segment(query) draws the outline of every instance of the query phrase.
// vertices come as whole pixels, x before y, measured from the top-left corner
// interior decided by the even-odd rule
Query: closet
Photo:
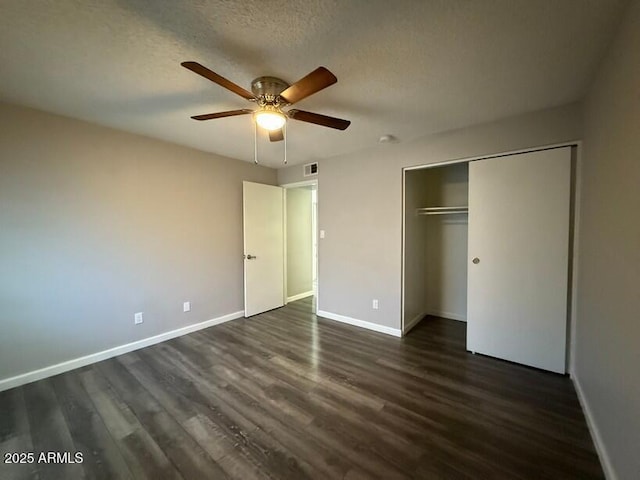
[[[410,328],[426,314],[463,321],[467,319],[467,250],[468,162],[447,166],[407,171],[405,177],[405,329]]]
[[[572,212],[572,151],[570,146],[453,164],[404,170],[404,206],[403,333],[407,332],[428,314],[467,322],[467,350],[560,373],[565,373],[569,297],[571,276]]]

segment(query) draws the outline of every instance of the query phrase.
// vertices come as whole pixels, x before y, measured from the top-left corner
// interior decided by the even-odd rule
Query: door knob
[[[245,258],[248,260],[254,259],[258,257],[252,255],[248,254],[249,255],[245,255]]]
[[[476,264],[480,263],[480,259],[478,257],[474,257],[476,258],[473,258],[472,263]]]

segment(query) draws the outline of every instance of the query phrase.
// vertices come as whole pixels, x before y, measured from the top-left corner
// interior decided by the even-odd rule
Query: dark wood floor
[[[68,373],[0,393],[0,479],[21,478],[64,479],[82,478],[295,479],[433,478],[578,479],[604,478],[570,379],[465,352],[465,323],[431,317],[422,321],[404,340],[317,318],[313,314],[309,298],[247,320],[233,321]],[[5,452],[83,452],[83,464],[4,465]]]

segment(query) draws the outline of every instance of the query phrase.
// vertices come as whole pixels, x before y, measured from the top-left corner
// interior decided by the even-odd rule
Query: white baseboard
[[[287,297],[287,303],[295,301],[315,295],[313,290],[310,291],[305,292],[289,297]]]
[[[243,317],[245,312],[239,311],[202,322],[184,327],[126,344],[53,365],[19,375],[0,380],[0,391],[6,390],[29,383],[66,372],[75,369],[120,355],[149,346],[171,339],[232,320]]]
[[[417,315],[406,324],[404,328],[403,335],[405,335],[423,319],[427,314],[426,312]]]
[[[386,326],[349,317],[325,311],[318,310],[316,314],[317,316],[337,321],[355,326],[398,337],[402,336],[401,330]]]
[[[574,384],[577,395],[585,416],[588,427],[598,455],[606,478],[608,480],[618,480],[612,465],[608,454],[598,428],[593,417],[589,404],[583,390],[577,377],[574,372],[571,378]]]
[[[451,312],[444,311],[440,310],[436,310],[430,309],[426,314],[454,320],[466,322],[467,320],[466,315],[462,315]]]

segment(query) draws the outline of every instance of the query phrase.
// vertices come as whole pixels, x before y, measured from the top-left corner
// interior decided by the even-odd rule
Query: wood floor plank
[[[96,409],[100,414],[108,429],[114,438],[119,440],[133,433],[140,425],[137,419],[125,402],[121,400],[113,390],[104,377],[94,368],[83,371],[80,375],[82,384],[90,397]]]
[[[277,478],[310,478],[307,473],[314,469],[304,460],[299,460],[289,454],[276,438],[269,436],[255,421],[255,419],[272,421],[260,404],[227,383],[222,389],[212,382],[193,364],[180,364],[180,361],[175,361],[176,356],[170,353],[162,355],[148,356],[149,361],[160,369],[173,372],[172,378],[176,379],[175,387],[187,398],[191,399],[203,415],[208,416],[210,420],[229,432],[229,436],[237,440],[236,445],[241,451],[242,456],[265,470],[270,477]]]
[[[246,462],[242,455],[235,461],[229,461],[229,457],[236,457],[236,446],[235,439],[240,438],[246,438],[245,434],[240,433],[236,436],[229,435],[229,430],[212,421],[208,416],[200,413],[203,402],[208,402],[211,398],[204,400],[190,388],[192,386],[183,372],[179,372],[179,377],[174,376],[171,370],[163,368],[153,369],[154,359],[159,353],[160,348],[141,354],[145,362],[129,363],[129,369],[157,400],[181,425],[223,470],[233,472],[241,472],[251,478],[268,478],[268,475],[258,475],[259,469],[254,467],[250,462]],[[214,409],[219,407],[212,402],[207,404],[208,409]],[[225,426],[232,422],[224,422]],[[255,429],[255,425],[250,428]]]
[[[112,478],[131,479],[131,473],[117,446],[96,410],[92,402],[81,383],[80,372],[55,377],[51,379],[59,403],[77,450],[83,454],[82,465],[88,478],[103,479],[107,480]]]
[[[413,478],[438,479],[600,479],[604,476],[570,378],[466,352],[466,323],[428,316],[404,338],[396,338],[317,317],[312,297],[260,315],[222,324],[49,379],[0,393],[0,451],[81,451],[87,455],[83,465],[23,465],[16,469],[0,464],[0,479],[42,478],[251,479],[262,480]]]
[[[66,478],[71,479],[86,478],[84,469],[81,463],[57,463],[57,459],[49,461],[49,454],[68,454],[74,457],[77,450],[52,385],[51,378],[39,381],[23,386],[26,410],[28,415],[34,454],[38,457],[43,453],[47,460],[43,462],[36,462],[38,477],[44,480]]]
[[[263,479],[271,478],[267,472],[249,460],[242,450],[232,443],[225,430],[215,423],[206,415],[199,414],[182,423],[183,426],[190,434],[225,471],[232,478]]]
[[[224,472],[177,422],[135,378],[122,363],[115,359],[102,362],[98,367],[121,397],[126,401],[140,422],[154,440],[184,477],[191,478],[201,478],[208,474],[215,475],[222,479],[226,478]]]
[[[7,480],[17,480],[38,478],[36,465],[28,463],[14,463],[14,459],[4,458],[8,454],[18,454],[28,452],[33,452],[33,448],[26,408],[24,401],[23,389],[17,388],[0,393],[0,455],[0,479]]]
[[[151,479],[164,478],[177,480],[183,478],[175,467],[141,424],[126,403],[121,399],[108,382],[95,366],[81,373],[81,380],[95,407],[115,441],[133,476],[137,479]]]

